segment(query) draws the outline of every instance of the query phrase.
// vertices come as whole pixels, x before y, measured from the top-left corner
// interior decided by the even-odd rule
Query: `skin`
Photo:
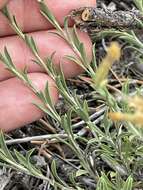
[[[8,1],[9,0],[0,0],[0,8],[2,8]]]
[[[49,23],[40,15],[38,3],[34,0],[12,0],[7,2],[7,5],[9,9],[12,14],[16,15],[17,20],[21,27],[23,31],[32,35],[38,46],[41,57],[43,58],[52,53],[56,50],[56,54],[54,58],[54,63],[57,69],[59,68],[59,63],[61,59],[62,61],[63,71],[66,78],[75,76],[81,73],[82,69],[74,63],[62,58],[66,55],[72,55],[74,54],[70,47],[61,39],[53,34],[49,33],[49,31],[54,31],[50,23]],[[37,120],[43,116],[42,112],[31,103],[33,102],[38,102],[40,103],[38,98],[20,81],[16,78],[9,72],[5,69],[4,65],[0,61],[0,128],[5,131],[9,131],[27,124]],[[20,70],[26,66],[28,67],[28,74],[33,83],[39,90],[43,90],[46,83],[48,81],[50,87],[50,91],[53,102],[56,103],[58,100],[58,92],[55,84],[50,77],[46,75],[42,69],[31,61],[33,55],[23,42],[16,36],[8,24],[8,22],[0,12],[0,52],[3,52],[5,46],[6,46],[15,64]],[[70,11],[70,10],[84,6],[95,6],[95,0],[74,0],[70,1],[64,0],[57,1],[55,5],[55,0],[44,0],[50,9],[58,19],[61,25],[63,25],[63,17],[67,15]],[[91,60],[92,54],[91,48],[92,46],[91,42],[87,34],[78,31],[80,39],[85,45],[85,46],[89,60]],[[0,9],[6,2],[1,0],[0,0]],[[70,24],[72,25],[72,21]]]

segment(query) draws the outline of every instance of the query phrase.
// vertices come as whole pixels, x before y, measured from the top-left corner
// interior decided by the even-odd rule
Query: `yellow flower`
[[[114,62],[119,60],[121,55],[121,49],[120,45],[116,42],[112,42],[110,46],[107,49],[107,55],[105,57],[102,61],[96,72],[96,76],[94,81],[96,86],[98,87],[104,85],[105,85],[105,81],[107,81],[107,77],[110,69],[112,65]]]

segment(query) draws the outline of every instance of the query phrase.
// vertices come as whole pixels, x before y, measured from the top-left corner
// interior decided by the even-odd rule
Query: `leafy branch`
[[[127,133],[122,129],[122,125],[115,123],[116,129],[113,129],[113,122],[108,119],[108,110],[116,112],[121,111],[130,112],[126,99],[121,102],[116,99],[108,90],[107,85],[107,76],[111,67],[114,62],[119,60],[120,56],[120,46],[116,43],[112,43],[107,49],[107,54],[98,68],[96,64],[95,49],[95,44],[93,47],[93,64],[90,65],[84,45],[79,39],[75,26],[72,28],[68,28],[68,16],[64,22],[64,30],[59,24],[54,16],[43,1],[39,1],[41,12],[44,17],[56,28],[57,32],[53,32],[62,38],[73,50],[76,56],[66,55],[65,58],[70,60],[81,66],[87,73],[90,76],[91,80],[90,84],[93,90],[94,95],[99,94],[102,98],[107,106],[107,111],[105,110],[104,117],[100,128],[91,121],[89,114],[89,108],[87,100],[83,101],[78,97],[76,93],[71,93],[68,88],[64,76],[62,69],[62,65],[59,72],[57,72],[53,65],[53,59],[54,53],[46,59],[44,60],[40,57],[37,45],[32,37],[23,33],[18,24],[15,17],[11,16],[6,6],[3,10],[3,14],[7,17],[11,26],[22,40],[25,42],[32,52],[35,57],[34,62],[42,67],[45,71],[55,82],[60,93],[70,108],[68,112],[65,115],[61,116],[57,113],[50,96],[48,84],[46,86],[43,92],[39,91],[34,87],[27,74],[27,69],[21,70],[16,68],[6,48],[5,47],[4,54],[0,54],[0,58],[7,68],[11,72],[28,86],[34,93],[41,100],[42,104],[33,103],[44,112],[52,117],[64,130],[63,135],[66,135],[66,139],[60,138],[60,135],[52,138],[57,138],[61,142],[69,146],[79,160],[79,171],[77,171],[75,176],[89,176],[97,185],[98,190],[109,189],[113,190],[117,189],[121,190],[131,190],[134,185],[133,180],[138,164],[135,164],[132,175],[131,168],[132,161],[136,159],[134,155],[136,150],[139,155],[142,155],[142,149],[136,142],[136,138],[141,141],[142,135],[140,130],[130,123],[123,124],[132,130]],[[14,152],[15,160],[6,146],[2,135],[0,139],[1,144],[0,155],[1,160],[8,166],[37,177],[41,179],[46,180],[56,189],[56,187],[62,189],[70,189],[69,185],[61,179],[57,171],[55,160],[51,163],[51,179],[47,179],[41,172],[30,163],[30,157],[33,152],[32,150],[27,153],[26,158],[17,151]],[[114,34],[134,46],[141,53],[143,46],[142,42],[137,37],[134,32],[130,33],[118,31],[109,31],[105,32],[102,32],[102,36]],[[74,134],[74,128],[71,121],[72,115],[73,112],[82,119],[90,131],[91,135],[90,139],[86,138],[82,138]],[[94,153],[94,149],[97,155],[106,165],[112,169],[107,175],[98,170],[95,161],[97,160],[90,156]],[[119,94],[128,94],[128,81],[123,87]],[[81,189],[79,184],[75,181],[72,175],[72,183],[76,189]],[[84,151],[77,142],[80,141],[86,143],[86,148]],[[124,148],[127,142],[128,147],[135,147],[134,149]],[[137,4],[137,6],[141,8],[142,4]],[[122,176],[127,179],[126,180],[122,180]]]

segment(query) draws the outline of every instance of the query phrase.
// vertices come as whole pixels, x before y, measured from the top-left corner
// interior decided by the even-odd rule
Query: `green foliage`
[[[97,186],[97,190],[131,190],[133,189],[133,185],[132,184],[133,180],[131,176],[128,177],[126,181],[123,182],[123,185],[119,186],[118,186],[115,184],[110,182],[106,175],[104,174],[103,173],[99,181],[98,182]]]
[[[56,35],[65,40],[75,53],[75,56],[67,55],[64,58],[71,60],[82,67],[91,78],[91,87],[92,87],[95,100],[98,98],[103,101],[106,106],[106,108],[102,122],[97,126],[90,117],[88,102],[87,100],[81,101],[81,100],[76,93],[72,93],[68,88],[62,70],[62,65],[60,72],[57,72],[53,65],[53,57],[55,53],[43,60],[39,54],[38,48],[34,40],[30,35],[24,34],[18,25],[15,17],[11,16],[7,8],[4,8],[3,13],[9,21],[11,26],[19,36],[28,46],[35,57],[34,62],[39,65],[45,70],[47,74],[51,76],[55,82],[60,93],[69,107],[67,113],[61,116],[56,110],[50,96],[48,83],[47,83],[43,92],[39,91],[34,87],[27,74],[26,69],[22,70],[18,70],[14,64],[6,48],[3,54],[0,54],[0,60],[5,64],[6,68],[27,85],[35,94],[41,100],[42,104],[34,103],[37,107],[47,114],[56,121],[67,135],[67,139],[56,138],[62,143],[67,144],[79,162],[78,169],[70,175],[69,183],[63,180],[57,170],[56,160],[53,160],[51,167],[51,174],[50,178],[45,177],[43,173],[32,164],[30,158],[33,153],[33,150],[28,151],[25,157],[16,150],[12,154],[8,149],[4,140],[3,134],[0,135],[0,165],[9,167],[47,181],[56,189],[75,189],[82,190],[86,189],[86,185],[81,183],[79,179],[83,177],[93,180],[97,190],[131,190],[136,187],[142,187],[143,185],[142,181],[138,181],[139,170],[143,169],[143,149],[142,144],[143,130],[130,122],[125,122],[113,123],[108,117],[108,111],[111,110],[117,112],[121,112],[121,111],[129,113],[130,111],[126,98],[121,98],[130,94],[128,81],[123,85],[121,91],[118,90],[120,98],[116,98],[108,89],[106,85],[97,87],[95,83],[96,75],[95,69],[97,70],[95,45],[93,45],[93,60],[91,66],[89,62],[84,45],[79,39],[75,26],[71,30],[68,26],[68,18],[65,18],[64,25],[64,29],[61,28],[55,17],[43,1],[39,1],[42,15],[57,29]],[[98,36],[102,37],[113,35],[123,40],[132,46],[131,47],[140,54],[142,54],[143,44],[133,31],[129,32],[113,31],[102,31]],[[85,127],[90,131],[90,137],[80,137],[72,124],[72,113],[76,114],[85,123]],[[135,0],[136,6],[143,12],[143,1]],[[79,146],[84,142],[84,147]],[[141,94],[141,90],[139,90],[137,94]],[[102,164],[97,164],[102,162]]]
[[[49,181],[52,185],[52,181],[44,176],[39,169],[37,169],[32,163],[31,165],[30,158],[31,154],[33,153],[34,149],[29,151],[28,150],[25,156],[24,156],[18,152],[19,151],[14,150],[14,154],[11,153],[8,149],[5,143],[4,137],[2,132],[1,130],[0,137],[0,165],[3,166],[12,168],[25,173],[29,175],[35,176],[41,179]]]
[[[143,13],[143,0],[134,0],[134,2],[137,8]]]

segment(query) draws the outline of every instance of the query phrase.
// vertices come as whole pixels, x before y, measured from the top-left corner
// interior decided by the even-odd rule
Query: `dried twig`
[[[37,141],[48,140],[52,139],[52,140],[57,138],[61,138],[64,139],[68,137],[68,135],[66,134],[47,134],[49,135],[44,135],[29,137],[22,138],[16,139],[7,140],[5,141],[7,145],[17,144],[24,143],[32,141]],[[90,119],[96,119],[92,122],[95,124],[96,124],[102,120],[103,118],[103,113],[105,112],[106,108],[107,107],[103,107],[102,109],[90,116]],[[80,127],[86,123],[83,120],[73,125],[73,129]],[[79,131],[78,136],[82,136],[81,131]]]
[[[85,7],[83,8],[82,8],[72,11],[70,15],[71,17],[80,28],[87,31],[91,32],[96,29],[96,30],[100,31],[99,30],[111,28],[120,29],[126,29],[124,30],[131,29],[140,29],[142,28],[142,24],[141,21],[143,21],[143,15],[139,10],[123,11],[113,11],[109,9],[105,9],[90,7]]]
[[[16,139],[7,140],[4,142],[8,145],[22,143],[33,141],[38,141],[49,139],[47,140],[58,138],[62,138],[63,139],[68,137],[68,135],[66,134],[49,134],[47,135],[42,135],[38,136],[28,137]]]

